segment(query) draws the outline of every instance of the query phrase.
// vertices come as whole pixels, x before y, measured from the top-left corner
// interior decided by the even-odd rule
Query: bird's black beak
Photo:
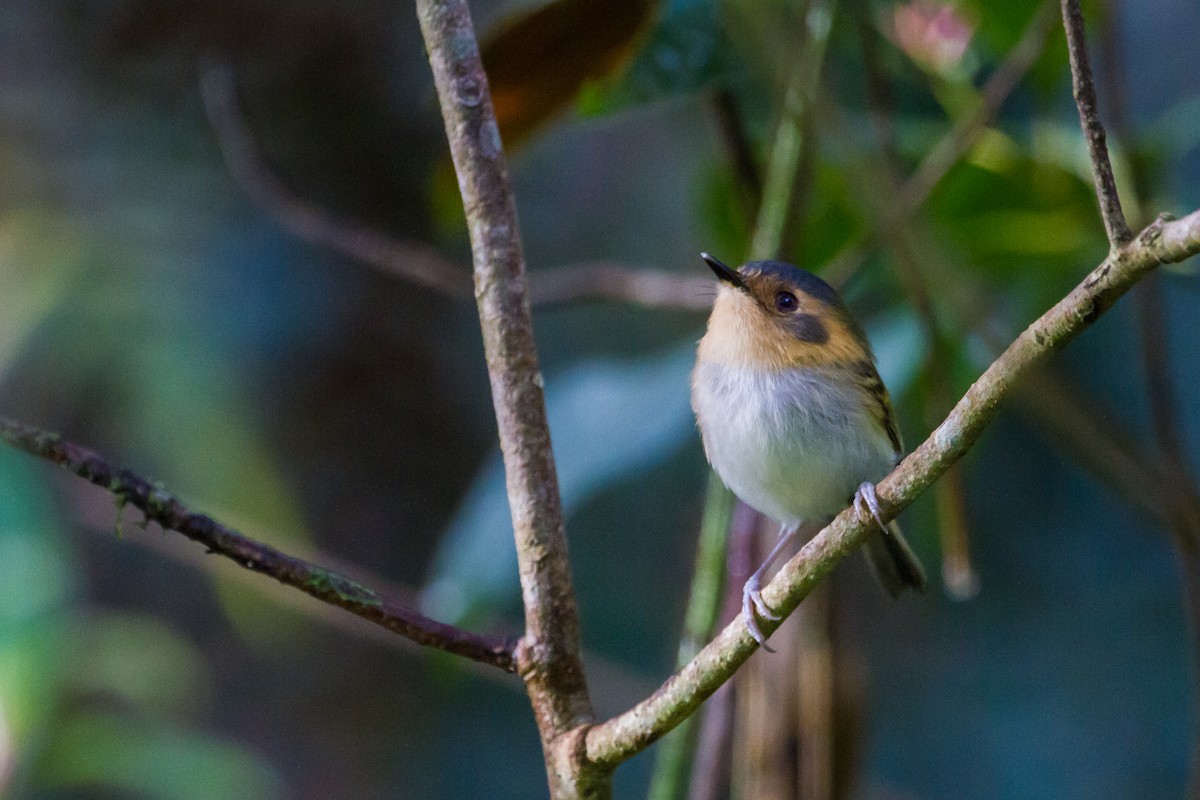
[[[740,289],[746,289],[746,285],[742,277],[737,271],[716,258],[705,252],[700,254],[702,258],[720,280],[727,282]]]

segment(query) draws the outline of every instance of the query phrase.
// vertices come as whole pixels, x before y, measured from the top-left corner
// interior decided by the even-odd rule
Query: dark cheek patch
[[[802,313],[796,315],[789,321],[789,325],[795,337],[801,341],[813,344],[825,344],[829,339],[829,332],[825,325],[815,315]]]

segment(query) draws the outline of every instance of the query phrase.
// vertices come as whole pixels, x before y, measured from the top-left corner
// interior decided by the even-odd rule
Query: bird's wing
[[[886,434],[898,457],[903,453],[903,445],[897,425],[889,394],[874,364],[870,361],[864,360],[854,365],[853,373],[856,381],[863,390],[863,396],[868,412]]]

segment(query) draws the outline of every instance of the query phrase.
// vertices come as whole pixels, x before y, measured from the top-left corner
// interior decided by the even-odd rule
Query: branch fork
[[[185,535],[217,553],[418,642],[518,673],[525,683],[540,732],[552,798],[609,798],[612,770],[678,725],[739,668],[758,648],[739,615],[650,697],[609,720],[595,723],[579,651],[579,626],[536,350],[534,345],[519,228],[489,92],[465,0],[417,0],[417,11],[429,55],[466,211],[474,256],[474,284],[505,467],[526,616],[524,635],[516,641],[458,630],[406,609],[347,577],[275,550],[188,508],[165,490],[54,434],[0,417],[0,440],[58,464],[142,510],[146,518]],[[1134,238],[1126,225],[1109,162],[1084,42],[1079,0],[1061,0],[1071,59],[1073,85],[1095,175],[1098,196],[1111,253],[1074,290],[1034,322],[989,366],[932,434],[876,486],[884,521],[891,519],[931,485],[973,445],[1017,382],[1092,323],[1135,283],[1160,264],[1175,263],[1200,252],[1200,210],[1176,220],[1165,213]],[[875,523],[847,508],[799,551],[763,590],[765,600],[785,618],[835,565],[858,546]],[[440,281],[432,272],[410,277],[433,287]],[[765,619],[762,626],[769,634],[781,623]],[[459,284],[447,278],[446,291]]]

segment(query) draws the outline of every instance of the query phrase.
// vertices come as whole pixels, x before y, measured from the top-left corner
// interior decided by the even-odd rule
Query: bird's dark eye
[[[775,306],[778,311],[785,312],[789,312],[795,310],[797,306],[797,298],[793,293],[786,291],[779,291],[775,296]]]

